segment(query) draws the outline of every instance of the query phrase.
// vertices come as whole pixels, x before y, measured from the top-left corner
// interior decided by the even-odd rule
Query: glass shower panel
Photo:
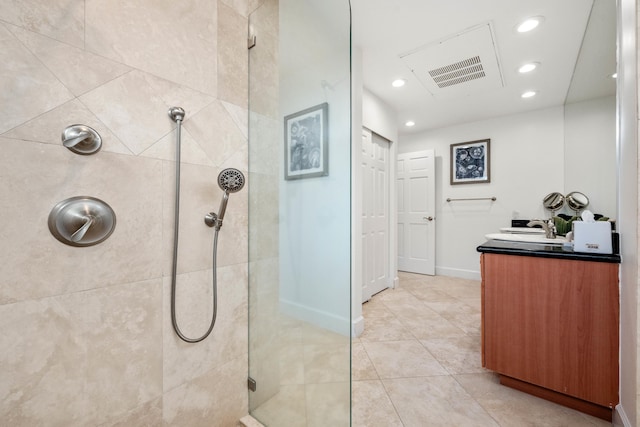
[[[350,8],[348,0],[266,0],[249,16],[250,31],[256,38],[254,47],[249,50],[249,380],[255,382],[255,391],[249,391],[249,412],[266,426],[350,426],[351,308],[351,137]]]

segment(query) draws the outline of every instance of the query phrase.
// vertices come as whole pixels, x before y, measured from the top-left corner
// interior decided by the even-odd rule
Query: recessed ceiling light
[[[405,121],[405,126],[410,127],[414,126],[415,124],[415,122],[410,120],[406,122]]]
[[[392,86],[398,88],[403,86],[406,84],[406,80],[404,79],[397,79],[392,82]]]
[[[611,76],[611,78],[616,79],[617,79],[617,71],[615,74],[614,72]]]
[[[524,92],[521,96],[523,98],[530,98],[536,95],[538,93],[534,91],[526,91],[528,92]]]
[[[516,30],[521,33],[528,32],[536,28],[543,22],[544,18],[540,16],[535,17],[529,18],[522,22],[517,26]]]
[[[518,70],[521,73],[526,73],[530,72],[534,70],[538,67],[539,63],[533,62],[532,63],[528,63],[521,66]]]

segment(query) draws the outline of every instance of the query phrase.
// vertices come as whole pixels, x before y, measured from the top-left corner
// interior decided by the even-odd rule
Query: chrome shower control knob
[[[68,127],[63,131],[61,139],[64,146],[76,154],[87,155],[93,154],[100,150],[103,141],[97,131],[90,127],[85,125],[76,124]]]

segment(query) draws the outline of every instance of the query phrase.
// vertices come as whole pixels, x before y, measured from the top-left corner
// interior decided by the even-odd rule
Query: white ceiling
[[[430,129],[564,104],[573,76],[594,0],[351,0],[352,10],[354,55],[362,54],[364,87],[396,110],[398,114],[398,129],[401,134],[419,132]],[[476,35],[466,38],[458,35],[470,29],[488,25],[492,34],[489,38],[499,68],[501,83],[476,87],[472,84],[463,84],[437,92],[420,81],[401,57],[415,51],[435,50],[446,61],[457,56],[452,50],[472,45],[480,38]],[[585,88],[596,91],[596,96],[615,93],[615,84],[609,76],[615,71],[615,0],[595,0],[592,24],[597,33],[586,38],[589,42],[579,60],[590,70],[575,80]],[[532,32],[521,34],[515,31],[515,26],[527,17],[544,16],[544,23]],[[542,64],[537,70],[525,75],[516,72],[519,66],[532,61]],[[406,78],[407,84],[401,88],[392,88],[391,81],[398,78]],[[535,90],[539,95],[523,100],[520,95],[528,90]],[[573,99],[592,97],[572,88],[571,93],[579,93]],[[409,119],[417,124],[410,129],[403,125]],[[415,59],[411,65],[420,74]],[[586,51],[590,52],[591,59],[583,58]],[[600,36],[604,30],[608,37]]]

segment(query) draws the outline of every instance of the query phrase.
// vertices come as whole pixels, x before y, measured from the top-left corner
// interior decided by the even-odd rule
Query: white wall
[[[617,218],[617,193],[612,190],[616,188],[616,96],[611,96],[588,101],[565,105],[565,194],[574,191],[581,191],[590,198],[589,210],[613,218]]]
[[[320,9],[335,10],[331,29],[319,16],[313,5],[291,0],[280,1],[280,30],[281,34],[280,57],[281,70],[280,93],[281,118],[288,115],[325,102],[329,103],[329,176],[286,181],[283,176],[280,186],[280,271],[281,275],[280,300],[282,309],[289,314],[339,332],[349,334],[350,328],[351,257],[350,252],[351,201],[350,182],[351,178],[350,73],[349,24],[348,4],[339,0],[333,0],[331,5],[324,3]],[[284,154],[284,146],[279,151]]]
[[[640,380],[638,376],[638,345],[640,341],[638,334],[638,189],[638,147],[637,130],[638,126],[637,47],[637,4],[635,0],[621,0],[618,4],[618,43],[619,47],[618,84],[618,105],[620,112],[618,119],[618,198],[619,226],[621,234],[621,251],[622,261],[620,273],[620,403],[614,418],[614,425],[629,427],[638,425],[638,403],[640,399]]]
[[[393,142],[398,142],[397,113],[383,101],[370,91],[364,89],[362,96],[363,126]]]
[[[401,135],[398,151],[403,153],[427,149],[435,149],[436,160],[436,274],[479,279],[479,255],[475,248],[485,241],[484,235],[509,225],[512,218],[532,218],[549,216],[542,207],[542,198],[547,194],[554,191],[564,192],[564,156],[563,143],[564,137],[563,110],[562,106],[454,126],[413,135]],[[491,182],[485,184],[449,185],[450,144],[481,139],[491,138]],[[447,203],[446,198],[475,198],[496,196],[497,201],[460,201]]]

